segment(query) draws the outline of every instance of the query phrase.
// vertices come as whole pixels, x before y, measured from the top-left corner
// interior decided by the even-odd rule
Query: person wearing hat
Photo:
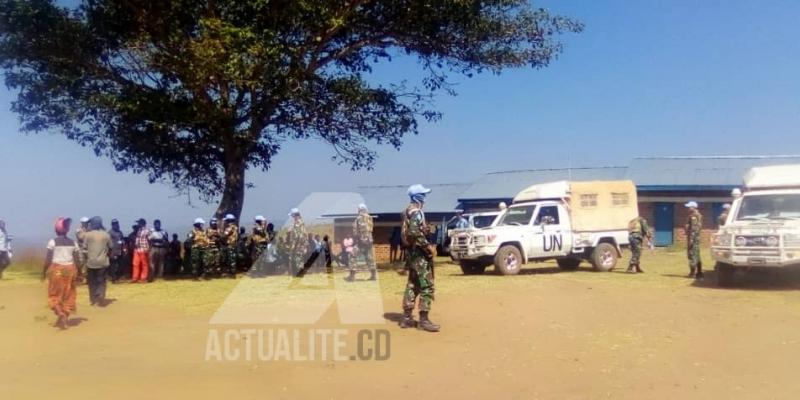
[[[303,219],[298,208],[293,208],[289,214],[293,220],[290,232],[289,253],[289,273],[292,275],[298,275],[302,269],[304,261],[303,259],[308,251],[307,234]]]
[[[147,227],[146,220],[140,217],[136,222],[137,226],[136,234],[133,247],[132,276],[131,283],[146,283],[150,274],[150,231]]]
[[[207,272],[204,266],[205,254],[206,251],[210,245],[204,227],[205,221],[201,218],[195,218],[192,231],[188,234],[187,242],[191,243],[189,255],[192,275],[195,280],[199,280],[201,277],[205,277]]]
[[[124,252],[125,237],[121,230],[117,219],[111,219],[111,229],[109,229],[108,233],[111,239],[112,248],[109,255],[110,259],[109,274],[112,283],[116,284],[122,276],[122,263]]]
[[[53,325],[63,330],[68,328],[69,315],[77,311],[76,303],[77,293],[76,287],[79,271],[75,263],[81,251],[76,242],[67,237],[71,223],[71,218],[59,217],[55,224],[56,237],[48,242],[46,258],[43,270],[43,278],[48,279],[48,304],[59,320]]]
[[[235,216],[231,214],[226,214],[224,218],[224,226],[221,235],[221,259],[220,261],[222,273],[234,279],[236,278],[237,256],[237,249],[239,234],[239,228],[236,222]]]
[[[154,222],[154,229],[150,233],[149,239],[150,243],[149,257],[150,269],[150,273],[148,281],[151,282],[158,278],[163,278],[164,274],[166,260],[169,243],[169,233],[161,229],[161,220],[157,219]]]
[[[266,273],[266,260],[262,259],[261,256],[266,249],[269,243],[269,240],[266,228],[266,219],[261,215],[257,215],[254,219],[254,225],[252,228],[251,234],[248,239],[248,248],[252,263],[253,272],[259,274]]]
[[[702,216],[698,210],[698,205],[695,201],[691,201],[685,204],[685,207],[689,209],[685,231],[687,239],[687,254],[689,262],[689,266],[690,270],[689,277],[695,277],[698,281],[704,278],[702,270],[702,265],[700,248],[701,244],[701,233],[703,220]]]
[[[731,208],[731,204],[723,204],[722,207],[722,212],[719,216],[717,220],[718,224],[720,227],[725,225]]]
[[[358,205],[358,214],[353,225],[353,234],[357,241],[356,245],[358,249],[355,259],[350,264],[349,275],[344,279],[351,282],[355,280],[357,260],[359,256],[363,256],[366,265],[370,272],[370,276],[369,280],[373,281],[376,280],[376,266],[374,256],[373,236],[374,224],[372,216],[369,213],[366,205],[362,203]]]
[[[434,282],[433,259],[434,255],[427,238],[429,230],[423,210],[426,197],[432,190],[418,184],[409,187],[407,192],[410,198],[410,203],[402,214],[402,225],[401,230],[404,243],[408,249],[406,266],[409,272],[402,304],[404,315],[400,323],[400,328],[409,328],[417,325],[418,329],[430,332],[439,332],[440,326],[429,320],[429,314],[434,298]],[[417,298],[419,298],[418,306],[419,312],[419,323],[415,324],[412,314]]]
[[[223,242],[222,233],[218,225],[218,221],[216,217],[212,217],[209,222],[209,225],[205,232],[208,245],[204,252],[203,265],[205,269],[205,275],[208,277],[210,273],[218,277],[222,271],[220,260],[220,252]]]
[[[111,236],[104,229],[101,217],[96,216],[91,218],[88,224],[88,231],[84,232],[84,243],[86,254],[87,281],[89,289],[90,303],[93,306],[106,306],[106,285],[108,268],[110,264],[110,259],[109,255],[113,245]]]

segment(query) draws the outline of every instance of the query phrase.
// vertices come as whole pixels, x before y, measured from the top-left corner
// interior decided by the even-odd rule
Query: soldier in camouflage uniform
[[[698,210],[698,203],[691,201],[685,205],[689,210],[689,214],[685,228],[687,239],[687,254],[689,261],[690,272],[689,277],[694,277],[699,280],[703,280],[702,264],[700,251],[702,222],[702,216]]]
[[[204,256],[203,263],[206,270],[206,274],[211,273],[215,275],[220,275],[222,271],[220,260],[220,252],[223,242],[222,233],[219,228],[216,218],[211,218],[209,225],[205,232],[209,244],[207,248],[204,252]]]
[[[206,276],[207,272],[206,268],[204,266],[205,253],[209,246],[208,238],[207,238],[205,230],[203,228],[205,221],[201,218],[197,218],[194,222],[192,231],[188,235],[187,240],[190,244],[189,256],[192,276],[197,280]]]
[[[222,231],[221,244],[221,251],[220,264],[222,273],[225,274],[234,279],[236,278],[237,256],[237,250],[239,234],[239,228],[236,222],[235,216],[231,214],[227,214],[224,218],[224,227]]]
[[[79,248],[79,255],[76,266],[78,267],[79,273],[76,280],[78,284],[83,283],[86,281],[87,272],[86,263],[88,257],[87,254],[87,250],[85,242],[85,236],[89,229],[89,217],[82,217],[80,220],[80,226],[76,231],[76,241]]]
[[[292,275],[298,274],[301,270],[304,262],[304,258],[308,250],[308,245],[306,229],[300,212],[297,208],[293,208],[290,213],[290,215],[293,219],[293,224],[291,230],[290,242],[288,243],[289,251],[289,273]]]
[[[632,253],[629,265],[627,271],[629,273],[644,273],[640,266],[640,260],[645,239],[652,240],[652,234],[645,218],[638,216],[629,222],[628,230],[629,232],[629,242],[631,253]]]
[[[434,297],[434,290],[433,252],[426,237],[430,233],[423,210],[425,197],[431,191],[421,185],[413,185],[407,190],[412,201],[402,214],[402,239],[408,250],[406,266],[409,272],[403,300],[403,305],[404,316],[400,323],[400,328],[409,328],[415,325],[412,315],[417,297],[419,297],[419,319],[418,328],[430,332],[439,332],[440,326],[427,319]]]
[[[248,247],[250,250],[251,259],[253,264],[254,272],[261,273],[265,273],[265,260],[261,260],[260,258],[262,254],[267,248],[269,241],[265,225],[266,220],[263,216],[259,215],[255,217],[255,223],[252,229],[252,232],[248,239]]]
[[[374,258],[373,235],[374,225],[372,217],[369,213],[365,204],[359,204],[358,209],[358,215],[355,220],[353,227],[354,237],[356,238],[358,251],[356,255],[356,260],[350,263],[349,275],[344,279],[348,281],[355,281],[356,268],[358,256],[363,255],[365,263],[371,274],[369,280],[373,281],[376,280],[376,266]]]

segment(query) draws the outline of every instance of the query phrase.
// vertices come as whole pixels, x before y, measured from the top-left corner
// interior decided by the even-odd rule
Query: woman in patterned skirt
[[[55,225],[56,238],[49,240],[47,247],[47,255],[42,277],[48,278],[48,303],[58,318],[55,326],[61,329],[67,329],[70,314],[76,312],[76,280],[78,276],[78,270],[76,266],[76,261],[80,251],[75,241],[67,237],[71,222],[71,218],[59,218]]]

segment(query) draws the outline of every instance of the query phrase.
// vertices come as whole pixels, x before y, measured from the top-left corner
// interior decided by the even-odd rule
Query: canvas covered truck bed
[[[752,168],[744,177],[744,185],[747,190],[759,189],[769,189],[792,188],[796,188],[800,187],[800,165],[795,164],[791,165],[780,165],[757,167]]]
[[[514,204],[549,199],[564,199],[566,204],[570,211],[573,232],[582,232],[620,230],[627,230],[628,223],[638,215],[638,202],[635,184],[627,179],[619,181],[561,181],[531,186],[520,192],[514,199]]]

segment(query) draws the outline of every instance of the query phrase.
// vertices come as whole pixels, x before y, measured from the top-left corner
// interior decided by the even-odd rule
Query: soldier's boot
[[[704,279],[704,275],[702,269],[702,264],[703,263],[699,262],[697,268],[697,272],[695,278],[698,280],[702,280]]]
[[[688,276],[689,277],[695,277],[696,271],[696,269],[692,266],[690,266],[690,272]]]
[[[355,281],[355,272],[354,270],[350,270],[348,276],[343,279],[346,281],[351,282]]]
[[[644,272],[641,268],[639,264],[636,264],[635,267],[635,271],[638,273],[644,273]]]
[[[413,310],[404,310],[404,315],[402,320],[400,321],[399,326],[404,329],[408,328],[412,328],[416,326],[417,326],[416,320],[415,322],[412,315]]]
[[[628,269],[627,267],[626,273],[636,273],[635,268],[634,270],[635,266],[634,264],[629,264]]]
[[[369,280],[371,281],[375,281],[377,279],[376,276],[376,269],[375,271],[374,269],[370,271],[370,275],[371,273]]]
[[[420,314],[420,320],[418,325],[418,329],[423,330],[429,332],[439,332],[440,326],[434,323],[428,319],[428,312],[423,310]]]

